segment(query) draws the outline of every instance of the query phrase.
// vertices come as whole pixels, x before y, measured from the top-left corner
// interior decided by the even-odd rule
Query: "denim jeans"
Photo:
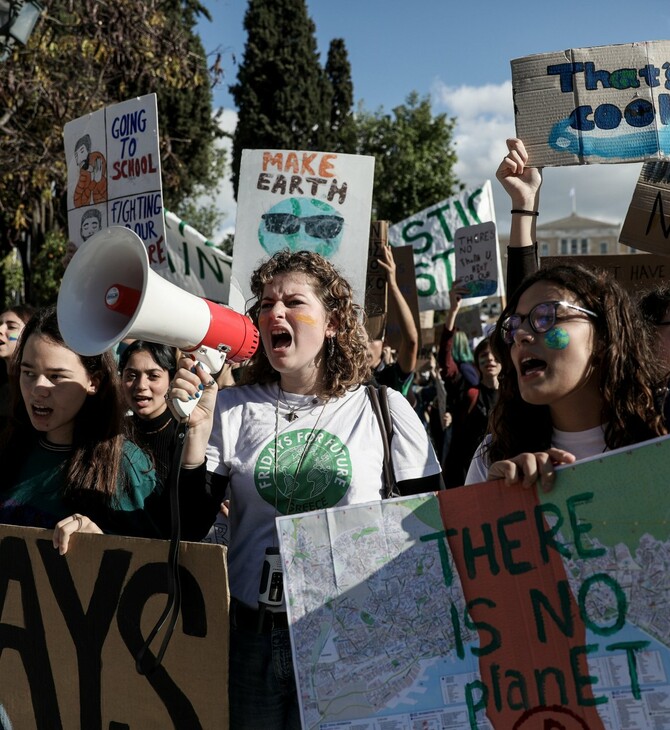
[[[231,625],[230,630],[229,700],[231,730],[300,730],[301,726],[291,649],[288,629],[272,629],[271,633],[259,634]]]

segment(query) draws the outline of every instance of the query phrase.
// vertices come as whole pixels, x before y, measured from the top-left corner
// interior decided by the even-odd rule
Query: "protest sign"
[[[621,255],[584,256],[564,257],[566,256],[541,257],[541,267],[571,263],[579,264],[590,268],[607,270],[627,290],[632,293],[650,289],[663,282],[670,280],[670,259],[666,256],[647,254],[619,254]]]
[[[64,137],[68,174],[68,193],[67,198],[69,239],[78,245],[100,230],[115,225],[122,225],[134,231],[145,242],[151,267],[157,271],[168,268],[163,212],[156,95],[150,94],[104,108],[71,121],[64,126]]]
[[[228,303],[232,262],[232,258],[215,246],[204,236],[173,213],[165,210],[165,219],[168,268],[160,272],[162,277],[189,292],[218,303]]]
[[[421,347],[421,328],[414,262],[413,250],[411,246],[392,247],[393,259],[396,266],[396,280],[400,291],[411,312],[419,337],[419,347]],[[386,331],[386,341],[394,349],[399,349],[404,338],[403,329],[400,323],[400,316],[394,299],[389,298],[389,307]]]
[[[400,499],[341,507],[277,520],[285,572],[289,615],[304,728],[419,727],[514,730],[545,728],[604,730],[662,727],[670,725],[670,582],[664,578],[670,568],[670,507],[665,474],[670,452],[670,439],[666,437],[560,468],[552,492],[510,487],[499,481]]]
[[[523,139],[529,155],[529,164],[536,166],[555,166],[585,164],[631,162],[670,156],[670,93],[670,41],[652,41],[617,45],[573,49],[529,56],[511,61],[513,91],[517,137]]]
[[[454,234],[459,227],[472,225],[495,220],[494,206],[490,181],[478,187],[465,189],[457,194],[423,210],[389,228],[389,240],[393,246],[412,245],[420,310],[444,310],[449,308],[448,292],[455,277]]]
[[[368,335],[372,340],[379,340],[384,338],[387,316],[387,284],[386,273],[378,261],[382,255],[382,247],[388,244],[388,221],[372,221],[370,227],[365,294],[365,309],[366,319],[365,324]]]
[[[329,260],[348,281],[353,288],[355,302],[364,307],[366,269],[374,171],[374,158],[369,156],[286,150],[243,150],[241,160],[231,286],[229,303],[236,311],[244,311],[251,294],[249,283],[251,272],[265,259],[282,249],[315,251]]]
[[[670,232],[670,161],[650,161],[643,164],[619,238],[620,242],[632,247],[654,253],[670,256],[670,243],[668,239]]]
[[[466,299],[482,298],[499,294],[500,285],[499,280],[499,249],[495,223],[487,222],[477,225],[458,228],[454,237],[455,247],[456,278],[460,280],[467,286],[469,294]]]
[[[101,730],[105,728],[192,728],[211,729],[228,727],[227,681],[228,677],[228,594],[224,547],[184,542],[180,546],[181,613],[161,664],[151,674],[139,675],[134,661],[166,603],[168,542],[75,533],[66,556],[60,556],[52,544],[52,532],[40,529],[0,526],[0,726],[20,730],[37,728]],[[161,630],[150,650],[156,654],[165,632]]]

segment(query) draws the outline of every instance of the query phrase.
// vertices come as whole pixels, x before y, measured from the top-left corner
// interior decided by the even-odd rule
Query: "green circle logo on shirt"
[[[349,451],[339,438],[324,430],[298,429],[280,435],[268,443],[261,452],[257,460],[254,472],[255,483],[259,494],[265,501],[274,506],[280,514],[291,514],[327,508],[337,504],[350,487],[352,471]]]

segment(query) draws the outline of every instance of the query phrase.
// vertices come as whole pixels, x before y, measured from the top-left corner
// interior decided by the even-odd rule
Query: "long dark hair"
[[[98,356],[78,356],[88,373],[100,380],[96,393],[88,396],[75,418],[72,448],[72,453],[65,466],[65,491],[93,490],[102,494],[106,501],[111,502],[116,493],[122,470],[124,435],[123,407],[120,393],[116,363],[112,353],[108,351]],[[0,449],[10,473],[6,486],[11,486],[24,462],[40,435],[32,426],[19,387],[20,368],[26,344],[30,336],[41,336],[58,345],[69,349],[59,330],[55,306],[37,311],[22,331],[10,372],[11,408],[8,425],[3,434]]]
[[[251,279],[251,289],[256,301],[248,312],[257,325],[264,287],[277,275],[289,273],[303,273],[309,278],[319,299],[328,313],[337,314],[339,324],[334,339],[334,352],[325,359],[325,376],[321,395],[340,397],[348,390],[368,380],[370,376],[370,366],[367,343],[367,335],[361,321],[361,308],[354,303],[351,287],[330,262],[314,252],[304,251],[292,252],[286,248],[276,253],[253,273]],[[279,374],[270,364],[261,344],[244,373],[245,382],[269,383],[279,381]]]
[[[141,340],[135,340],[124,349],[119,358],[119,372],[122,374],[131,356],[138,352],[148,352],[157,365],[168,373],[170,380],[174,377],[177,368],[175,348],[167,345]]]
[[[610,274],[602,270],[593,270],[577,265],[561,264],[539,270],[525,279],[513,295],[501,315],[492,337],[492,349],[502,366],[498,401],[492,412],[489,424],[492,438],[487,455],[491,461],[511,458],[523,452],[543,451],[550,447],[553,426],[548,405],[531,405],[521,398],[516,371],[511,359],[510,348],[504,341],[501,325],[506,316],[515,312],[521,295],[537,282],[550,282],[573,293],[580,305],[596,313],[597,317],[592,320],[595,331],[594,359],[599,369],[599,388],[602,401],[601,423],[605,425],[605,440],[607,447],[611,449],[640,442],[667,433],[654,402],[654,391],[661,377],[650,343],[648,331],[629,295]]]

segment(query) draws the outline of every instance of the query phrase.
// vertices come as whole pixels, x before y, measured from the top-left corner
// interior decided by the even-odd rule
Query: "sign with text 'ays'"
[[[513,94],[517,137],[523,139],[529,155],[529,164],[536,166],[556,166],[586,164],[631,162],[670,156],[670,41],[651,41],[616,45],[573,49],[529,56],[511,61]]]
[[[487,180],[480,186],[468,188],[413,215],[389,228],[389,241],[394,246],[412,245],[420,311],[431,310],[445,310],[449,308],[449,291],[455,278],[455,257],[454,238],[456,230],[463,227],[495,220],[491,183]]]
[[[76,533],[66,556],[60,556],[51,544],[52,531],[0,525],[0,727],[15,730],[130,730],[134,728],[216,729],[228,727],[227,681],[228,633],[228,594],[224,547],[197,543],[180,544],[181,612],[161,665],[145,677],[136,671],[135,658],[166,605],[168,542]],[[156,654],[165,633],[162,629],[150,649]]]
[[[509,486],[500,480],[429,494],[330,509],[277,519],[304,728],[457,728],[461,730],[645,730],[670,727],[670,498],[667,469],[670,458],[670,436],[558,468],[552,492]]]

